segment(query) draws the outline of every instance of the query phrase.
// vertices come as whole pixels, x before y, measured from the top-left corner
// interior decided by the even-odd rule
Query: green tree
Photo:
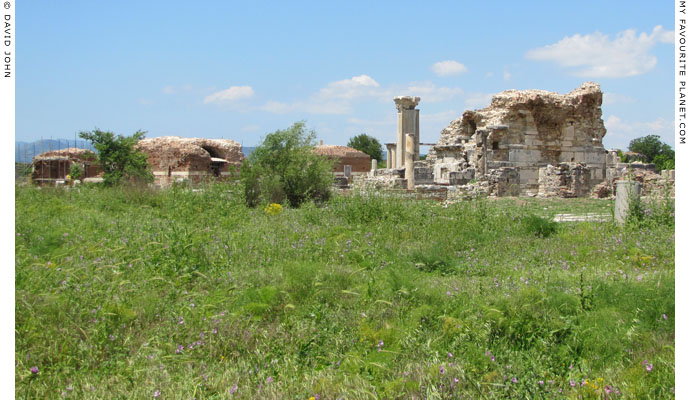
[[[658,170],[669,169],[673,169],[675,166],[675,151],[667,144],[663,143],[658,135],[649,135],[644,137],[633,139],[628,146],[629,150],[643,155],[646,162],[655,164]]]
[[[285,130],[278,130],[266,136],[263,141],[242,164],[240,171],[240,178],[244,186],[247,205],[253,206],[264,203],[288,203],[292,206],[297,207],[307,200],[324,201],[330,197],[330,188],[333,182],[332,162],[325,158],[312,152],[315,142],[315,131],[307,131],[304,122],[298,122]]]
[[[375,138],[364,133],[353,137],[348,142],[347,146],[361,151],[369,155],[373,159],[375,159],[379,161],[383,160],[383,154],[382,147],[379,141]]]
[[[137,131],[131,136],[116,135],[111,132],[96,129],[90,132],[80,132],[79,137],[90,142],[98,153],[98,160],[104,172],[103,177],[105,185],[115,185],[126,181],[151,182],[154,178],[148,168],[147,156],[133,147],[137,142],[145,137],[145,131]]]

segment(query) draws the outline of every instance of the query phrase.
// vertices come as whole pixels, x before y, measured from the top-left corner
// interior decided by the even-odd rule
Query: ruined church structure
[[[611,178],[620,177],[622,168],[627,168],[629,164],[621,164],[614,151],[607,151],[601,142],[606,133],[601,108],[603,95],[598,83],[587,82],[569,93],[561,94],[540,90],[507,90],[493,96],[489,107],[477,110],[468,110],[442,130],[439,141],[432,145],[425,160],[419,160],[419,97],[402,96],[394,99],[398,114],[397,143],[387,143],[387,169],[372,170],[359,184],[382,188],[433,189],[446,190],[450,187],[497,196],[532,196],[587,197],[598,184],[612,184]]]

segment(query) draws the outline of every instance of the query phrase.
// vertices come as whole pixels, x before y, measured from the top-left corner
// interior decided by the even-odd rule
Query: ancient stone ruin
[[[601,185],[611,191],[615,181],[633,169],[653,170],[653,164],[643,164],[637,167],[622,163],[603,147],[602,140],[606,132],[602,118],[602,91],[597,83],[587,82],[569,93],[561,94],[539,90],[508,90],[495,95],[488,107],[478,110],[469,110],[442,130],[439,141],[432,146],[426,159],[419,161],[419,110],[414,108],[421,102],[419,97],[398,97],[394,99],[398,112],[397,143],[387,143],[388,157],[387,168],[374,170],[356,183],[359,187],[394,188],[419,189],[426,191],[436,189],[446,191],[452,186],[456,191],[499,196],[587,197],[596,186],[602,194]],[[409,151],[414,164],[413,169],[406,165],[405,156]],[[404,143],[406,133],[413,144],[411,149]]]
[[[76,164],[81,165],[83,172],[82,180],[95,177],[103,173],[98,163],[96,154],[89,150],[78,148],[65,148],[67,149],[56,150],[45,152],[38,155],[33,158],[31,179],[34,184],[54,184],[64,182],[69,174],[72,165]]]
[[[209,179],[221,179],[229,176],[236,172],[244,158],[241,149],[241,145],[235,141],[228,139],[187,138],[166,136],[142,140],[134,147],[147,155],[149,165],[154,176],[154,184],[161,187],[166,187],[177,181],[188,181],[193,184]]]

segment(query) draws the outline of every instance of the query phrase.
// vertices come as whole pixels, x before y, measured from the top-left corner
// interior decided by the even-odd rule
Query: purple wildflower
[[[663,319],[666,320],[667,320],[667,315],[666,314],[662,314]]]
[[[609,394],[613,391],[612,390],[611,386],[607,385],[604,387],[604,391],[608,394]]]
[[[40,371],[39,370],[37,366],[34,366],[30,368],[30,372],[33,374],[36,374]]]
[[[648,372],[652,371],[653,367],[654,366],[650,363],[646,365],[646,369]]]
[[[517,383],[517,379],[518,378],[514,377],[510,380],[514,383]]]
[[[236,383],[231,387],[230,391],[229,389],[230,394],[234,394],[237,391],[238,387],[237,383]]]
[[[445,374],[445,370],[442,364],[439,369],[439,370],[441,374]]]
[[[154,391],[153,397],[156,398],[158,398],[161,394],[162,393],[158,390]]]
[[[543,380],[539,380],[541,381],[538,381],[539,386],[540,385],[544,385],[544,381]]]
[[[266,379],[266,383],[270,384],[271,383],[273,382],[273,378],[270,376]]]
[[[447,354],[449,358],[453,358],[453,354],[449,352]]]
[[[570,386],[573,387],[575,387],[576,386],[576,382],[572,380],[570,382]]]

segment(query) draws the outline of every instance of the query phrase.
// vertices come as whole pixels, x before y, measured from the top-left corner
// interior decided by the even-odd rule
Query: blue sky
[[[41,138],[73,138],[76,132],[98,128],[128,135],[142,128],[151,137],[170,135],[190,137],[231,138],[248,146],[256,145],[265,134],[303,120],[328,144],[346,144],[349,138],[364,131],[384,142],[395,141],[396,117],[394,95],[420,95],[421,142],[437,142],[441,130],[465,110],[487,106],[491,95],[507,89],[539,89],[567,93],[587,80],[600,83],[605,94],[603,116],[608,132],[603,141],[606,148],[626,148],[631,138],[658,133],[666,143],[673,144],[673,3],[642,1],[420,2],[416,1],[344,2],[117,1],[30,1],[17,4],[16,140],[30,141]]]

